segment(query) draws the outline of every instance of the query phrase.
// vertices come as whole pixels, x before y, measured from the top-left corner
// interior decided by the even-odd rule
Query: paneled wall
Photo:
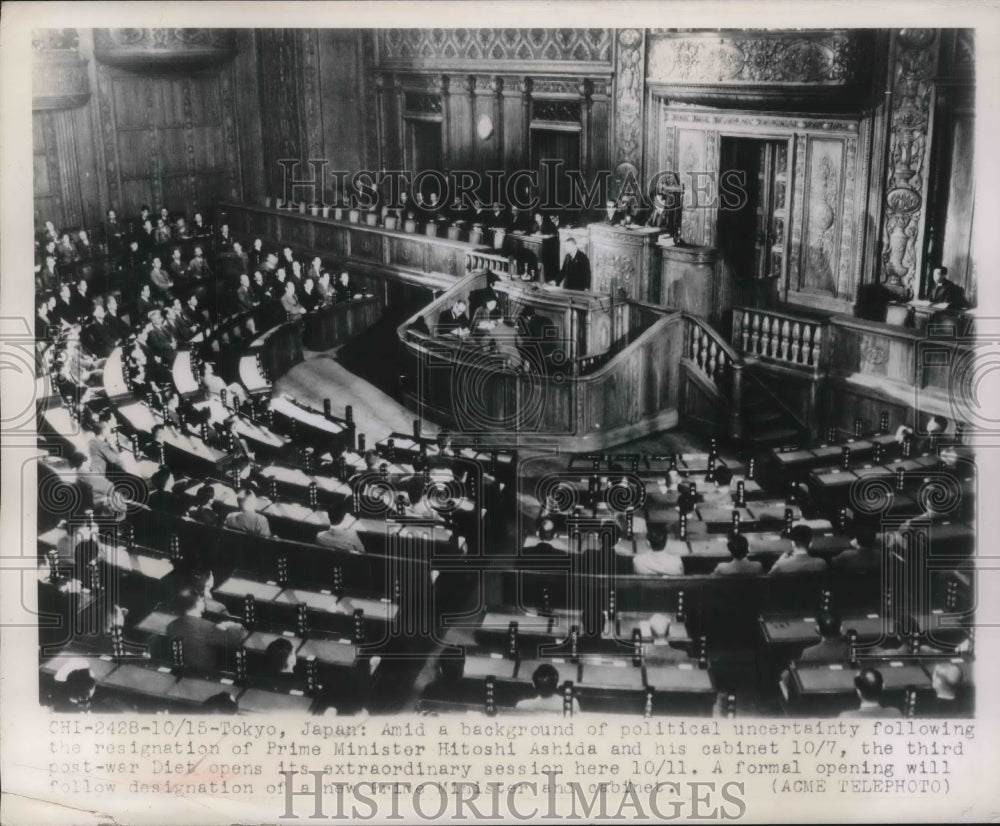
[[[285,180],[316,181],[315,197],[334,203],[337,193],[336,172],[353,173],[370,167],[374,154],[369,136],[374,133],[375,112],[365,70],[371,61],[372,35],[368,31],[344,29],[264,29],[255,31],[254,41],[259,81],[259,97],[257,104],[264,125],[262,153],[266,195],[312,199],[306,186],[284,193]],[[298,160],[301,165],[293,167],[278,162]]]
[[[247,34],[221,30],[81,30],[71,49],[43,49],[36,52],[33,76],[33,134],[36,220],[53,219],[58,226],[100,225],[107,207],[115,207],[124,218],[136,215],[142,203],[177,210],[211,212],[213,199],[255,197],[261,190],[259,108],[248,96],[256,97],[257,73],[246,61]]]
[[[145,75],[102,65],[98,67],[98,93],[103,117],[108,118],[102,133],[111,201],[127,215],[135,215],[143,203],[188,212],[209,209],[215,196],[242,198],[232,82],[229,70],[163,76]]]
[[[377,103],[378,161],[382,169],[408,169],[414,161],[407,149],[409,122],[440,124],[443,166],[453,171],[472,170],[485,179],[487,170],[537,170],[541,155],[565,162],[565,169],[582,171],[587,181],[594,172],[610,168],[612,149],[614,33],[607,29],[389,30],[376,33],[374,76]],[[545,150],[543,146],[571,148]]]

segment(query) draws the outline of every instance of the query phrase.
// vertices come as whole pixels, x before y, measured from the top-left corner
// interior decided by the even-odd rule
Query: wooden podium
[[[590,224],[590,257],[592,273],[592,291],[622,295],[630,299],[659,303],[659,277],[660,267],[657,240],[663,231],[659,228],[640,226],[629,229],[604,223]]]

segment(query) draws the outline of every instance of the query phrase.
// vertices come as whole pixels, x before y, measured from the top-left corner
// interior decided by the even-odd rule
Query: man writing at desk
[[[566,240],[566,252],[556,285],[565,289],[588,291],[591,286],[591,272],[589,259],[583,252],[579,251],[576,240],[571,237]]]
[[[945,266],[935,266],[932,270],[932,284],[929,296],[932,306],[938,309],[960,309],[963,303],[962,298],[962,290],[953,282],[947,278],[948,270]]]

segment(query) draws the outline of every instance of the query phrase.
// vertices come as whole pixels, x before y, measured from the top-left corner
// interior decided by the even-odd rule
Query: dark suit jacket
[[[825,639],[818,643],[805,649],[797,660],[800,662],[840,662],[847,661],[850,656],[850,642],[844,637]]]
[[[947,304],[949,309],[955,309],[959,307],[961,303],[961,291],[958,286],[946,278],[943,278],[939,285],[932,285],[930,295],[931,302]]]
[[[209,671],[225,667],[232,658],[239,646],[242,638],[242,632],[235,628],[224,631],[216,627],[214,623],[207,619],[185,615],[171,622],[167,628],[167,637],[181,639],[183,643],[183,655],[185,666],[198,670]]]
[[[578,250],[574,258],[567,254],[564,259],[560,272],[560,286],[566,289],[581,290],[591,290],[591,272],[589,259],[583,252]]]

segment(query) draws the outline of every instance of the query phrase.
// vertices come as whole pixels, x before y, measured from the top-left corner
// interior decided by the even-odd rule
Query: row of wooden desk
[[[284,691],[237,685],[232,678],[221,676],[181,676],[166,666],[149,663],[117,662],[112,656],[87,657],[87,664],[99,688],[139,710],[157,710],[192,711],[198,709],[209,699],[222,692],[229,694],[238,703],[239,714],[269,714],[279,712],[308,712],[313,709],[314,701],[301,690],[291,689]],[[40,671],[43,691],[55,692],[55,676],[69,659],[79,655],[68,653],[51,658],[42,663]]]

